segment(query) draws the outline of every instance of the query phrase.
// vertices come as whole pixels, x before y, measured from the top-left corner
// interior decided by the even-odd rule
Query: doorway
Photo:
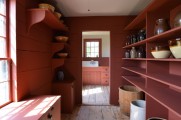
[[[110,87],[110,31],[86,31],[82,32],[82,83],[82,103],[85,105],[109,105]]]

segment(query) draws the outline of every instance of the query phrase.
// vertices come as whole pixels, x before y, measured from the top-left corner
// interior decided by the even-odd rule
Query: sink
[[[99,67],[99,62],[97,61],[92,61],[94,60],[90,61],[82,61],[82,67]]]

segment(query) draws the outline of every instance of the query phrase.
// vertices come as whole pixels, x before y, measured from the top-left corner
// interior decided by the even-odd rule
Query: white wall
[[[95,32],[83,32],[82,37],[82,56],[83,58],[83,53],[84,47],[83,49],[84,45],[83,47],[84,40],[83,42],[84,39],[93,38],[101,38],[102,40],[102,57],[110,57],[110,32],[106,31],[100,32],[102,31],[99,31]]]

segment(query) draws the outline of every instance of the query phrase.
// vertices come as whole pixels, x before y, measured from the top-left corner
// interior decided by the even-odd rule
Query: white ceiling
[[[112,16],[131,15],[136,15],[149,4],[152,0],[55,0],[56,4],[56,5],[66,17],[70,17],[85,16]]]

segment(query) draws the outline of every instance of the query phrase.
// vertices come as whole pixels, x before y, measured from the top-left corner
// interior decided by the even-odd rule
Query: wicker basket
[[[143,98],[143,92],[142,92],[137,88],[133,86],[127,85],[125,85],[119,88],[119,100],[120,108],[121,112],[125,114],[126,115],[130,115],[130,103],[134,100],[144,99]]]

